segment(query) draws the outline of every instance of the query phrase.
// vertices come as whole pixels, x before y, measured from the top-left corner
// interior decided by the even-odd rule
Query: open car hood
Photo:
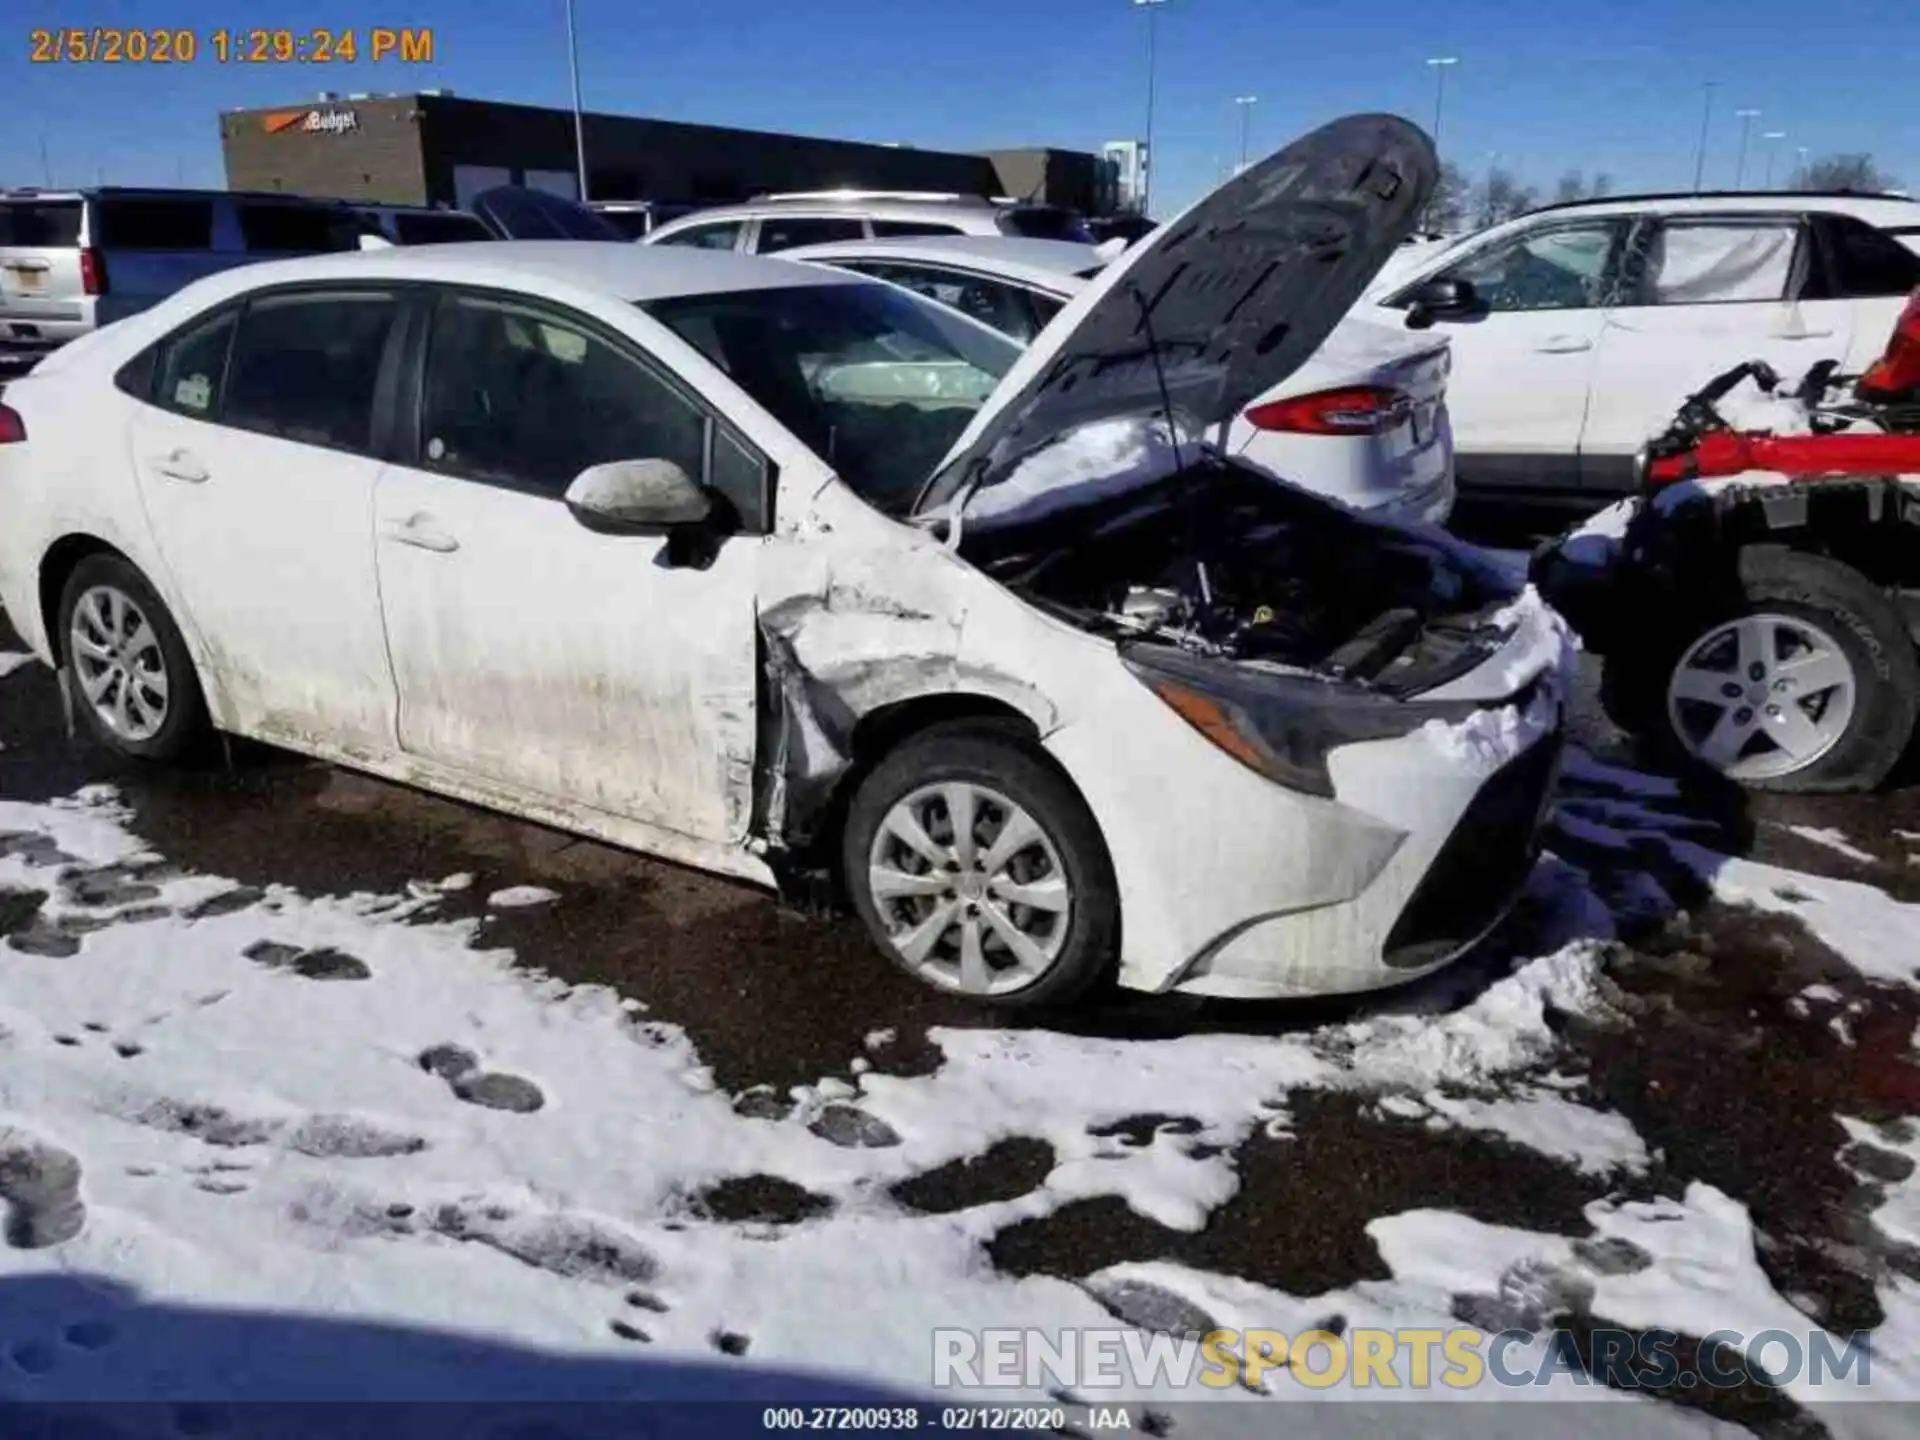
[[[1418,127],[1391,115],[1359,115],[1334,121],[1251,167],[1145,238],[1107,268],[1050,323],[990,396],[927,485],[917,508],[923,513],[1007,480],[1031,458],[1055,446],[1073,450],[1076,435],[1110,450],[1116,429],[1178,441],[1201,440],[1311,357],[1417,223],[1437,184],[1438,162],[1432,143]],[[1085,464],[1047,464],[1043,488],[1086,480]]]

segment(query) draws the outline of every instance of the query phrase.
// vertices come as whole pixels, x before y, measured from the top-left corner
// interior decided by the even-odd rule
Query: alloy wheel
[[[1693,758],[1737,782],[1779,779],[1809,767],[1839,744],[1853,720],[1859,689],[1852,661],[1828,632],[1800,616],[1758,612],[1723,623],[1706,632],[1678,659],[1667,684],[1667,715],[1674,734]]]
[[[1054,841],[1028,811],[993,788],[970,782],[952,781],[921,787],[898,801],[884,816],[870,848],[868,887],[893,949],[912,972],[942,989],[971,995],[999,995],[1027,988],[1056,965],[1068,938],[1073,907],[1071,885]]]
[[[170,680],[158,633],[136,600],[115,586],[101,585],[84,590],[73,610],[67,639],[75,677],[83,698],[99,721],[116,737],[136,743],[152,740],[167,722]]]

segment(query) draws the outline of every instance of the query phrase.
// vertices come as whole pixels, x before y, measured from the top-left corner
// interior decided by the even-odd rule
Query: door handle
[[[1590,339],[1572,336],[1556,336],[1546,340],[1536,347],[1536,353],[1553,354],[1576,353],[1591,350],[1594,344]]]
[[[389,524],[384,531],[385,538],[392,542],[437,553],[453,553],[460,548],[458,540],[432,525],[430,517],[423,513],[417,513],[404,520]]]
[[[176,449],[164,455],[152,457],[150,463],[156,472],[166,477],[186,483],[204,483],[209,477],[209,472],[203,463],[190,452],[184,449]]]
[[[1797,328],[1795,329],[1784,329],[1773,332],[1773,338],[1788,341],[1831,338],[1835,332],[1830,329],[1813,329]]]

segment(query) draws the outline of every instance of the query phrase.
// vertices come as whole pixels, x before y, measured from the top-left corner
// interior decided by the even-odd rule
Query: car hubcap
[[[135,742],[149,741],[164,725],[168,711],[169,679],[158,635],[138,604],[121,590],[110,586],[97,586],[84,591],[73,613],[68,639],[76,679],[85,701],[99,719],[116,737]]]
[[[874,839],[869,858],[869,891],[896,953],[918,976],[943,989],[974,995],[1004,994],[1031,986],[1055,965],[1065,944],[1071,920],[1072,894],[1055,843],[1029,813],[994,789],[963,782],[949,782],[916,789],[887,812]]]
[[[1800,617],[1758,613],[1723,624],[1707,632],[1680,660],[1670,678],[1667,695],[1668,717],[1674,732],[1695,759],[1738,782],[1776,778],[1800,771],[1830,752],[1850,727],[1858,698],[1852,663],[1829,634]]]

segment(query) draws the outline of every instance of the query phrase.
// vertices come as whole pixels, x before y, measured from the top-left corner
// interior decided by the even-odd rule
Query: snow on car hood
[[[1437,162],[1432,143],[1417,127],[1394,116],[1362,115],[1334,121],[1250,168],[1147,237],[1106,269],[1043,331],[974,418],[921,496],[921,512],[1008,480],[1025,462],[1090,426],[1148,422],[1180,439],[1196,438],[1228,421],[1312,357],[1416,223],[1436,184]]]

